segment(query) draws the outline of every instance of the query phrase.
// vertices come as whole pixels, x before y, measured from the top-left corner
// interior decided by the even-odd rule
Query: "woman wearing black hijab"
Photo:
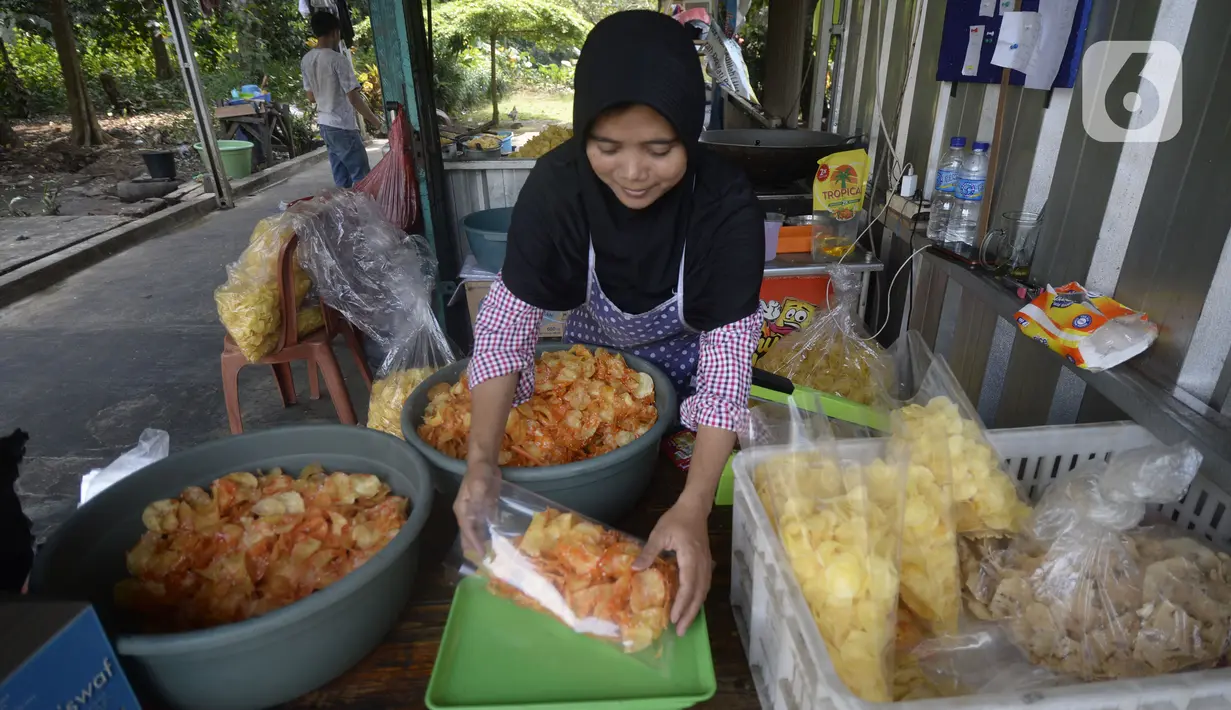
[[[536,336],[545,311],[571,311],[565,339],[625,350],[655,362],[670,375],[682,397],[681,422],[698,432],[686,486],[676,504],[660,518],[637,565],[639,569],[664,550],[676,552],[682,584],[670,616],[681,636],[698,613],[709,589],[712,570],[707,521],[721,473],[747,411],[752,358],[762,324],[758,311],[763,264],[763,214],[745,177],[699,145],[706,99],[699,59],[686,29],[672,18],[650,11],[619,12],[598,23],[587,37],[575,71],[574,138],[539,159],[514,206],[505,263],[478,316],[470,375],[473,401],[467,472],[453,509],[464,531],[473,523],[479,502],[491,495],[500,476],[498,458],[510,407],[532,395]]]

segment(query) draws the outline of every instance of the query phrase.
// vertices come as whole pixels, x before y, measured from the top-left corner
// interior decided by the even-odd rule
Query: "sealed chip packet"
[[[633,571],[633,564],[642,551],[643,542],[507,482],[501,482],[497,498],[479,524],[478,537],[484,541],[482,554],[467,552],[467,560],[475,566],[462,565],[462,572],[472,572],[487,579],[489,591],[526,607],[548,613],[578,633],[605,641],[655,668],[666,668],[674,635],[668,616],[679,584],[675,559],[657,558],[646,570]]]

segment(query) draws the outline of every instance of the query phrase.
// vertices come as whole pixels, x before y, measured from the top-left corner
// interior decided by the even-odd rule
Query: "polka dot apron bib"
[[[681,258],[677,287],[673,296],[650,311],[636,315],[624,313],[605,295],[598,280],[595,268],[595,253],[591,242],[589,249],[589,264],[586,302],[569,314],[565,334],[565,342],[581,343],[624,350],[654,363],[667,373],[682,398],[687,396],[698,361],[700,333],[690,328],[683,318],[684,253]]]

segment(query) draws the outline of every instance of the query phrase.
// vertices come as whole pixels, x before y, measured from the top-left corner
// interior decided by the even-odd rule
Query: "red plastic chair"
[[[359,367],[369,392],[372,385],[372,376],[364,358],[357,330],[337,312],[321,302],[325,326],[301,338],[298,333],[298,305],[294,301],[294,258],[298,239],[297,234],[289,239],[279,254],[279,282],[282,331],[278,344],[274,351],[256,363],[250,363],[229,334],[225,337],[221,361],[223,388],[230,428],[233,434],[240,434],[243,430],[238,391],[238,377],[240,369],[251,364],[271,365],[284,407],[297,403],[290,362],[306,360],[308,368],[310,397],[314,400],[320,398],[319,375],[322,374],[341,423],[355,425],[357,420],[341,371],[332,348],[332,340],[339,334],[343,336]]]

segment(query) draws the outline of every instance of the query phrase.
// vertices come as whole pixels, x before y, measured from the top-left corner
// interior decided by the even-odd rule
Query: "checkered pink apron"
[[[647,312],[635,315],[624,313],[604,294],[595,272],[595,252],[590,242],[587,296],[584,304],[569,314],[564,339],[570,343],[582,343],[623,350],[655,363],[668,374],[682,398],[687,396],[698,361],[699,333],[688,326],[683,317],[683,302],[684,258],[682,253],[677,285],[673,297]]]

